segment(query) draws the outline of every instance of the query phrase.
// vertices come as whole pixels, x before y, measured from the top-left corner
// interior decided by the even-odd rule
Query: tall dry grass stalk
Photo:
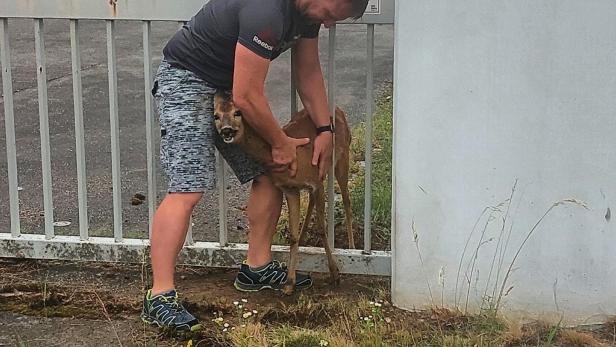
[[[431,302],[432,305],[435,306],[435,303],[430,283],[429,278],[426,273],[425,268],[425,266],[422,255],[419,245],[419,236],[417,231],[415,227],[415,223],[413,219],[411,226],[412,231],[413,235],[414,243],[415,244],[420,262],[421,269],[427,285]]]
[[[471,294],[471,289],[474,280],[479,281],[477,266],[480,251],[483,246],[495,240],[496,244],[487,275],[485,286],[482,292],[481,310],[497,314],[502,305],[502,301],[511,291],[513,287],[508,285],[509,279],[516,263],[522,251],[529,240],[548,215],[557,207],[562,205],[571,204],[588,209],[587,205],[580,200],[571,198],[558,201],[552,204],[543,214],[526,234],[510,261],[506,260],[513,231],[514,222],[512,218],[512,205],[515,200],[519,180],[515,179],[509,197],[498,205],[485,207],[475,222],[467,238],[459,261],[454,292],[454,303],[457,308],[464,306],[463,312],[467,313]],[[489,227],[495,221],[499,221],[498,234],[493,237],[489,237]],[[473,252],[469,252],[473,238],[479,233],[477,242]],[[463,283],[468,287],[464,289]],[[504,269],[506,262],[508,266]],[[517,208],[521,202],[519,200]]]
[[[569,198],[558,201],[552,204],[535,224],[527,234],[525,238],[521,244],[518,248],[505,274],[505,276],[500,287],[500,291],[496,302],[495,311],[497,312],[500,307],[507,282],[512,271],[514,265],[519,255],[523,249],[527,242],[537,229],[538,227],[554,208],[566,204],[571,204],[575,205],[580,206],[588,210],[587,204],[582,201],[573,198]]]

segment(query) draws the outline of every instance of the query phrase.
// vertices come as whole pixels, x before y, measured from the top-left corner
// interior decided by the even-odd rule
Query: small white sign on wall
[[[368,3],[365,13],[366,14],[374,14],[374,15],[382,13],[381,12],[381,0],[369,0]]]

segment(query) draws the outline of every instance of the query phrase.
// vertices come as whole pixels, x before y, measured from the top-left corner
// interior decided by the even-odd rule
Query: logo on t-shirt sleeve
[[[253,41],[265,49],[269,51],[273,51],[274,45],[273,41],[275,41],[273,35],[274,37],[273,32],[271,28],[266,28],[268,29],[263,30],[253,37]]]

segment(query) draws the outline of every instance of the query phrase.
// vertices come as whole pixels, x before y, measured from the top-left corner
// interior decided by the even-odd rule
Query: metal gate
[[[0,41],[6,136],[10,215],[10,230],[0,230],[0,257],[11,257],[97,261],[144,262],[149,245],[149,240],[123,237],[121,197],[118,99],[115,30],[115,20],[141,21],[142,25],[145,98],[145,118],[147,154],[148,197],[156,197],[156,154],[154,140],[157,128],[152,98],[149,92],[153,78],[151,46],[151,21],[172,21],[182,23],[204,4],[203,0],[166,1],[161,0],[0,0]],[[107,62],[109,89],[113,199],[113,238],[89,236],[82,87],[79,36],[80,21],[86,19],[102,20],[106,22]],[[74,108],[79,218],[79,236],[55,235],[54,226],[47,89],[47,81],[44,33],[45,19],[68,19],[70,34]],[[34,24],[43,180],[44,234],[21,234],[18,188],[11,57],[9,41],[9,18],[31,18]],[[227,203],[225,196],[225,163],[218,159],[218,181],[220,221],[218,242],[194,242],[190,229],[179,263],[218,267],[234,266],[245,258],[248,244],[227,242]],[[371,189],[365,191],[364,250],[334,249],[341,272],[378,275],[391,275],[390,251],[372,251],[370,218],[371,204]],[[342,22],[338,25],[367,25],[366,148],[371,149],[373,104],[374,24],[393,24],[394,0],[370,0],[366,15],[359,21]],[[308,271],[327,271],[323,248],[300,247],[301,257],[299,268]],[[335,72],[336,26],[329,30],[328,94],[330,105],[335,106],[336,93],[334,84]],[[329,243],[334,246],[334,203],[328,205]],[[366,187],[371,187],[371,151],[367,149],[365,167]],[[274,258],[284,258],[288,251],[287,246],[273,246]],[[154,214],[157,199],[148,198],[149,222]],[[329,174],[328,201],[334,201],[333,175]],[[298,107],[295,87],[292,82],[291,107],[295,113]]]

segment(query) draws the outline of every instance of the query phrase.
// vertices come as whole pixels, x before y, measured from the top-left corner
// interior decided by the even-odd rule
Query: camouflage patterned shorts
[[[168,178],[168,192],[201,192],[216,187],[216,169],[215,148],[217,148],[241,182],[247,183],[265,172],[261,165],[235,145],[224,143],[216,131],[213,116],[213,99],[216,89],[190,71],[174,67],[164,60],[160,64],[154,83],[153,93],[158,107],[161,133],[160,154],[161,165]]]

